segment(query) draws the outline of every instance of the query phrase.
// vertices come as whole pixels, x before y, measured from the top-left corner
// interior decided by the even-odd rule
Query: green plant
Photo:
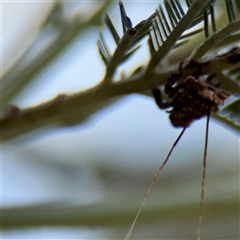
[[[228,24],[220,30],[217,31],[216,21],[214,13],[213,2],[206,8],[209,1],[198,1],[193,4],[189,1],[186,2],[189,8],[188,12],[185,14],[179,2],[175,1],[165,2],[166,8],[170,20],[168,20],[161,7],[145,21],[139,23],[133,28],[128,26],[123,22],[125,32],[122,38],[119,37],[109,16],[105,15],[105,21],[117,45],[116,49],[112,55],[108,52],[106,44],[101,33],[98,43],[100,53],[106,65],[106,70],[105,75],[99,85],[95,86],[91,89],[71,95],[60,95],[53,99],[45,103],[32,108],[20,110],[15,107],[9,110],[8,114],[1,121],[2,141],[7,140],[22,134],[47,125],[59,124],[65,126],[78,124],[85,121],[93,114],[109,104],[105,101],[121,96],[132,93],[140,93],[146,91],[150,88],[159,85],[163,85],[171,74],[178,72],[179,60],[169,56],[172,66],[177,66],[173,69],[169,71],[169,64],[160,64],[162,60],[172,53],[175,48],[180,48],[184,53],[186,61],[190,59],[199,62],[204,61],[203,58],[207,53],[215,52],[216,50],[223,51],[239,41],[239,36],[238,32],[239,26],[238,13],[235,9],[239,7],[237,2],[228,2],[225,7],[228,11]],[[72,23],[74,29],[67,30],[67,35],[64,26],[62,31],[64,36],[60,34],[56,40],[61,42],[54,43],[42,54],[47,60],[42,60],[36,59],[36,66],[29,66],[21,71],[22,74],[9,72],[2,80],[2,108],[15,92],[21,89],[18,85],[28,81],[59,52],[59,48],[63,48],[78,32],[82,30],[90,24],[96,24],[97,13],[93,18],[83,23]],[[114,81],[114,75],[118,66],[129,58],[133,53],[137,51],[140,45],[132,49],[145,35],[149,35],[148,43],[151,54],[151,59],[146,67],[138,67],[134,70],[132,75],[121,81]],[[232,63],[223,64],[219,70],[219,64],[225,60],[215,61],[215,56],[208,60],[212,65],[206,70],[206,74],[216,73],[216,79],[220,81],[222,88],[234,94],[239,94],[239,87],[238,83],[239,75],[239,61]],[[237,95],[214,117],[235,129],[239,129],[238,119],[239,115],[239,99]],[[204,21],[205,36],[209,38],[197,47],[195,44],[188,48],[188,40],[199,33],[201,28],[184,35],[185,31]],[[209,36],[208,10],[211,13],[213,33]],[[192,69],[183,75],[191,75],[195,69]],[[239,55],[239,49],[238,48],[235,53],[237,59]],[[193,46],[197,50],[191,55]],[[31,124],[27,124],[27,119],[31,119]],[[157,22],[164,18],[164,22]],[[67,109],[69,114],[65,115]],[[57,111],[50,111],[52,109]]]
[[[122,23],[124,34],[120,37],[110,17],[105,15],[105,22],[116,44],[116,48],[111,55],[103,35],[101,33],[97,44],[100,54],[106,66],[105,74],[99,84],[89,89],[69,95],[61,94],[53,99],[30,108],[21,109],[16,106],[12,107],[6,112],[2,112],[1,127],[1,141],[8,141],[42,127],[66,127],[80,124],[88,121],[91,116],[128,94],[136,93],[149,96],[149,89],[165,84],[170,75],[178,72],[180,63],[192,60],[203,64],[207,62],[209,66],[206,70],[207,75],[215,73],[215,77],[221,84],[221,88],[232,93],[233,97],[218,113],[210,115],[236,131],[239,132],[239,79],[240,73],[239,46],[232,52],[233,46],[237,45],[240,39],[239,30],[239,2],[235,1],[216,2],[216,7],[223,10],[222,15],[228,15],[227,21],[220,23],[214,13],[214,1],[203,0],[199,1],[185,1],[188,11],[184,10],[179,1],[164,1],[165,5],[154,12],[150,17],[133,27],[122,14]],[[39,214],[51,206],[47,204],[42,204],[38,206],[30,206],[18,208],[3,209],[3,228],[30,227],[37,225],[58,226],[116,226],[125,223],[129,216],[128,208],[133,212],[136,205],[134,201],[123,209],[110,201],[88,207],[84,206],[71,206],[59,205],[54,207],[51,212],[46,212],[39,219]],[[59,32],[54,42],[28,65],[18,72],[13,68],[2,78],[1,106],[3,111],[7,103],[14,97],[43,69],[55,58],[59,52],[63,49],[81,32],[91,26],[100,26],[100,19],[106,10],[108,2],[100,7],[96,14],[84,21],[73,19],[71,23],[62,21],[62,24],[55,26]],[[146,66],[137,66],[129,76],[120,76],[117,70],[120,65],[128,61],[140,48],[145,43],[141,41],[146,37],[150,55],[150,60]],[[164,212],[154,201],[147,212],[143,213],[144,221],[152,220],[159,210],[167,219],[175,209]],[[194,69],[183,69],[185,77],[193,73]],[[59,15],[58,10],[59,5],[57,4],[50,16]],[[235,199],[227,203],[228,206],[237,206],[237,200]],[[229,62],[229,56],[233,55],[238,61]],[[222,203],[214,205],[219,212]],[[191,214],[191,205],[184,214]],[[221,58],[216,58],[216,51],[220,53]],[[193,29],[202,23],[204,27]],[[211,17],[211,32],[210,29],[209,17]],[[206,40],[202,34],[204,29]],[[218,64],[228,60],[226,64]],[[114,206],[115,210],[111,211]]]

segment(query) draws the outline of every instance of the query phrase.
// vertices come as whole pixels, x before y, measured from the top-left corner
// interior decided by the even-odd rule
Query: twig
[[[126,192],[121,192],[121,197],[117,198],[117,203],[115,198],[110,197],[102,201],[85,204],[74,204],[69,200],[57,202],[45,202],[41,204],[37,204],[17,206],[6,206],[1,208],[1,212],[3,220],[0,227],[2,230],[25,229],[45,227],[78,227],[76,228],[85,227],[91,228],[125,226],[128,219],[135,213],[137,198],[130,202],[125,200],[128,196]],[[177,207],[175,201],[174,203],[162,204],[149,202],[148,211],[142,211],[142,222],[149,224],[152,221],[156,221],[156,216],[158,216],[158,223],[166,223],[166,221],[170,221],[176,220],[176,216],[190,215],[191,217],[194,211],[193,202],[183,202],[179,201]],[[239,207],[239,198],[237,193],[234,195],[230,195],[230,198],[223,199],[220,201],[207,201],[209,209],[208,214],[212,214],[212,215],[221,213],[221,215],[232,214],[235,216]],[[216,181],[223,181],[223,177],[217,179],[213,178],[208,180],[208,185]],[[238,176],[238,172],[231,172],[231,175],[228,176],[226,180],[231,180],[233,176]],[[182,221],[182,217],[177,220]],[[189,191],[196,189],[192,188]],[[197,182],[193,184],[196,186]]]
[[[231,23],[221,30],[214,34],[208,39],[196,50],[191,58],[191,59],[195,61],[199,61],[203,56],[218,44],[219,44],[227,38],[228,38],[230,34],[235,32],[239,30],[240,22],[240,20],[233,23]]]
[[[186,29],[187,27],[193,20],[196,16],[206,5],[209,1],[210,0],[201,0],[195,2],[184,17],[182,18],[178,24],[171,33],[168,38],[163,44],[161,48],[156,52],[150,61],[148,65],[148,71],[146,72],[151,72],[151,70],[155,68],[166,55],[174,45],[179,38]]]
[[[150,89],[154,86],[163,84],[167,79],[170,73],[165,73],[150,77],[146,80],[142,76],[129,79],[125,81],[108,84],[101,84],[88,90],[69,95],[59,95],[53,99],[47,102],[39,104],[39,105],[21,110],[14,106],[0,121],[1,141],[5,141],[23,134],[46,126],[53,125],[69,126],[77,124],[84,121],[94,113],[110,103],[109,101],[114,100],[114,98],[126,95],[132,93],[136,93]]]
[[[131,47],[132,43],[134,40],[134,36],[137,32],[136,29],[133,28],[126,31],[126,32],[120,41],[120,42],[113,55],[107,67],[107,68],[103,82],[106,83],[110,83],[117,68],[122,61],[122,60],[125,55],[127,50]]]
[[[159,12],[155,11],[152,15],[149,16],[146,20],[142,21],[133,28],[129,28],[124,34],[119,43],[112,57],[108,63],[106,71],[105,76],[102,82],[105,83],[110,83],[112,80],[115,72],[118,66],[122,63],[123,59],[126,55],[127,51],[136,44],[137,41],[139,41],[139,37],[146,34],[149,30],[149,27],[152,21],[157,14]]]
[[[157,73],[149,75],[147,80],[145,75],[140,73],[142,75],[135,74],[130,78],[123,81],[106,84],[101,84],[88,90],[70,95],[60,95],[53,99],[45,103],[40,104],[34,107],[24,109],[20,110],[14,106],[0,121],[1,141],[5,141],[31,131],[51,125],[71,126],[83,122],[93,114],[115,101],[116,97],[120,97],[127,94],[140,93],[156,86],[165,84],[171,74],[178,72],[178,69],[173,69],[169,71]],[[220,72],[232,66],[229,63],[225,64],[225,59],[229,60],[229,54],[224,54],[202,63],[193,63],[193,67],[189,68],[189,65],[182,69],[182,76],[192,76],[197,69],[201,69],[206,74],[212,74],[212,68],[217,65],[217,70]],[[237,83],[232,82],[231,86],[231,92],[240,93],[239,87]],[[232,60],[237,60],[239,55],[239,49],[235,48],[234,52],[231,50],[228,52],[235,53]],[[226,84],[225,90],[230,90]],[[231,62],[236,66],[235,61]],[[237,61],[239,67],[240,62]]]

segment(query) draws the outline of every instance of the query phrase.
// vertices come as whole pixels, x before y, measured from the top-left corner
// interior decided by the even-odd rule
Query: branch
[[[101,84],[88,90],[69,95],[60,95],[49,101],[36,106],[20,110],[16,107],[12,107],[10,110],[0,121],[1,140],[5,141],[23,134],[49,125],[72,126],[84,121],[98,110],[102,109],[104,106],[109,105],[109,100],[114,100],[114,98],[128,94],[135,93],[150,89],[155,86],[164,84],[171,73],[168,72],[150,77],[146,80],[142,76],[131,78],[125,81],[107,84]]]
[[[153,20],[157,15],[158,11],[156,10],[153,14],[149,16],[146,20],[142,21],[133,28],[130,28],[126,30],[123,36],[120,41],[117,45],[117,47],[113,55],[107,63],[107,67],[105,75],[103,82],[108,83],[112,81],[114,74],[117,68],[122,62],[123,62],[124,56],[126,61],[127,57],[127,51],[137,43],[142,37],[146,35],[146,33],[150,31],[149,30],[151,24]]]
[[[95,203],[78,205],[67,202],[53,202],[41,204],[18,207],[10,207],[1,209],[2,217],[1,230],[7,230],[20,228],[22,229],[26,228],[47,227],[91,227],[89,228],[98,227],[103,227],[120,226],[126,224],[135,213],[137,200],[128,202],[120,196],[117,203],[116,198],[112,199],[113,198],[104,199],[104,201]],[[176,212],[178,216],[187,214],[191,215],[194,211],[192,206],[196,203],[188,202],[184,202],[182,207],[178,202],[177,208],[175,202],[169,201],[171,202],[161,204],[154,202],[150,203],[145,211],[142,212],[142,221],[148,223],[156,220],[156,216],[159,216],[158,221],[166,221],[166,219],[172,220],[173,216],[175,220]],[[237,213],[235,212],[239,205],[239,201],[237,197],[233,197],[230,195],[231,198],[227,198],[220,201],[208,201],[209,209],[212,209],[213,213],[229,214],[232,212]]]
[[[1,140],[5,141],[31,131],[38,129],[42,127],[51,125],[70,126],[78,124],[84,121],[93,114],[115,101],[117,97],[121,97],[127,94],[138,93],[154,88],[155,86],[165,84],[171,74],[178,72],[178,68],[173,69],[170,71],[162,71],[167,68],[164,65],[163,69],[156,73],[149,75],[147,79],[142,72],[133,74],[134,75],[125,81],[113,82],[106,85],[102,79],[100,84],[88,90],[70,95],[60,95],[53,99],[45,103],[29,108],[21,110],[16,107],[14,107],[0,120]],[[237,47],[232,49],[227,53],[214,57],[206,61],[198,63],[196,62],[191,62],[182,69],[181,70],[181,78],[185,78],[192,75],[197,71],[201,71],[202,74],[211,74],[231,68],[232,66],[236,67],[240,67],[240,48]],[[225,90],[231,90],[232,93],[240,93],[239,87],[237,83],[230,84],[225,85]]]
[[[206,6],[209,1],[210,0],[199,0],[201,1],[196,1],[191,7],[187,13],[183,17],[179,22],[178,24],[171,33],[168,38],[163,44],[161,48],[154,54],[148,65],[148,72],[151,72],[152,69],[155,68],[171,49],[182,34],[191,23],[199,12]]]

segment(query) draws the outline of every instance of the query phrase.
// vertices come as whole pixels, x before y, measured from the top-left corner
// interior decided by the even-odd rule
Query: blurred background
[[[45,129],[39,132],[5,142],[1,146],[1,201],[3,221],[2,239],[124,239],[145,194],[150,185],[159,166],[164,159],[180,130],[171,126],[167,113],[157,108],[152,98],[136,94],[117,100],[82,124],[74,127]],[[199,210],[206,118],[194,123],[185,133],[159,178],[140,216],[132,235],[132,239],[195,239]],[[98,52],[96,42],[101,30],[104,34],[110,49],[114,49],[114,44],[103,22],[104,13],[108,12],[120,34],[122,31],[118,3],[114,1],[101,12],[98,24],[87,25],[53,60],[48,62],[44,68],[36,70],[36,74],[28,82],[20,83],[18,88],[6,102],[10,105],[15,105],[22,108],[36,105],[53,98],[60,93],[71,93],[92,87],[102,79],[105,69]],[[16,2],[2,2],[2,76],[11,79],[27,66],[32,67],[30,63],[55,41],[62,26],[66,26],[73,19],[80,19],[83,23],[102,6],[103,2]],[[238,133],[212,119],[210,125],[202,235],[202,239],[239,239],[239,138]],[[157,8],[159,1],[123,3],[134,25],[148,17]],[[120,69],[127,75],[140,65],[145,65],[149,58],[148,49],[144,46],[125,64]]]

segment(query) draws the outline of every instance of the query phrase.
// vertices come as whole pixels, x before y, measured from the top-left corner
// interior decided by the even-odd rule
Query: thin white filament
[[[147,192],[138,211],[132,224],[125,238],[125,240],[129,240],[130,238],[134,227],[140,213],[147,199],[147,198],[151,191],[153,187],[156,182],[160,172],[164,167],[168,160],[172,152],[177,144],[181,138],[187,127],[185,126],[182,130],[181,132],[173,144],[166,158],[162,164],[161,164],[156,173],[152,183]]]
[[[205,182],[206,170],[207,156],[208,138],[209,127],[210,111],[207,116],[206,126],[205,143],[204,151],[203,162],[202,180],[201,187],[201,193],[200,210],[198,222],[197,231],[197,240],[200,240],[201,238],[202,219],[203,208],[204,196],[204,190]]]

